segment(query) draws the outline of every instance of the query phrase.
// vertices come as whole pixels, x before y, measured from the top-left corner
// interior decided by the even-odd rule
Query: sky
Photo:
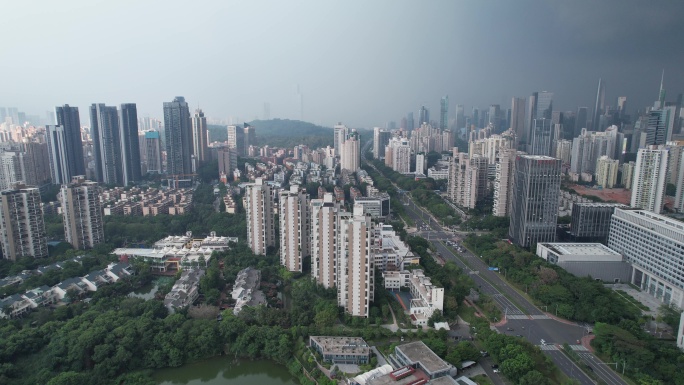
[[[285,1],[67,0],[12,1],[3,1],[0,28],[3,36],[0,48],[0,106],[15,107],[29,114],[41,114],[63,104],[79,106],[83,124],[87,124],[87,107],[93,103],[138,103],[138,115],[162,118],[162,103],[183,95],[193,111],[198,105],[209,118],[247,121],[265,117],[264,104],[269,103],[271,118],[300,119],[328,126],[341,122],[351,127],[384,126],[425,105],[437,120],[441,96],[450,95],[450,116],[455,116],[455,104],[464,104],[466,111],[495,104],[509,109],[511,98],[544,90],[554,92],[554,110],[575,110],[579,106],[593,107],[598,79],[604,78],[607,105],[615,105],[617,96],[627,96],[629,111],[651,105],[657,99],[662,69],[669,101],[684,90],[683,1],[602,0],[518,0],[514,1],[462,0]]]

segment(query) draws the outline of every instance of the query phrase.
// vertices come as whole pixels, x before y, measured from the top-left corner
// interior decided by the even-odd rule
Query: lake
[[[299,385],[298,381],[287,371],[286,367],[267,360],[236,360],[228,356],[222,356],[182,366],[183,367],[162,369],[154,372],[153,377],[157,384],[162,385],[249,385],[253,384],[268,385]]]

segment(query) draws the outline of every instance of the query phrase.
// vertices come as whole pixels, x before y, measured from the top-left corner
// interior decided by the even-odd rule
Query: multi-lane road
[[[411,200],[410,196],[407,194],[402,197],[403,202],[394,204],[404,204],[405,213],[415,222],[418,234],[429,240],[436,250],[442,257],[454,262],[470,275],[481,292],[490,296],[501,309],[506,319],[496,327],[500,332],[519,336],[538,346],[557,366],[560,370],[583,385],[592,385],[597,383],[582,370],[591,371],[596,378],[608,385],[627,385],[609,365],[602,362],[580,344],[580,340],[588,333],[588,329],[574,323],[557,319],[552,316],[554,309],[549,307],[546,312],[542,311],[501,278],[501,272],[490,271],[479,255],[475,256],[464,247],[460,253],[448,246],[445,241],[457,238],[454,233],[443,228],[432,216]],[[564,343],[568,343],[586,365],[581,369],[560,350]],[[373,167],[365,158],[365,154],[372,141],[363,147],[362,155],[369,166]]]

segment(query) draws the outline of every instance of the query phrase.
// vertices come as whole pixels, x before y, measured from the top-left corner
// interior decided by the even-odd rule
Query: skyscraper
[[[171,102],[164,102],[164,116],[165,138],[167,157],[167,165],[166,172],[171,175],[192,174],[192,164],[191,160],[192,150],[192,135],[191,120],[188,105],[183,96],[178,96]]]
[[[578,107],[576,120],[575,123],[574,129],[574,133],[573,137],[578,137],[581,133],[583,128],[587,128],[588,108],[586,107]]]
[[[407,116],[407,130],[410,132],[416,128],[415,124],[413,112],[409,112]]]
[[[421,106],[419,110],[419,119],[418,124],[419,126],[425,123],[429,124],[430,123],[429,118],[429,111],[425,106]]]
[[[141,182],[141,154],[138,128],[137,107],[135,103],[125,103],[120,105],[120,116],[119,121],[120,123],[121,163],[123,178],[123,184],[127,186],[134,182]]]
[[[99,196],[101,189],[96,182],[88,181],[82,176],[75,176],[69,184],[63,184],[60,193],[60,200],[62,208],[66,241],[72,244],[75,249],[87,249],[92,248],[98,244],[104,242],[104,235],[102,215],[102,205],[100,201]]]
[[[257,178],[254,183],[246,186],[244,198],[244,204],[246,215],[248,243],[253,253],[259,255],[266,255],[268,247],[275,247],[275,234],[273,208],[273,199],[270,186],[261,178]]]
[[[227,128],[227,142],[229,147],[235,149],[237,152],[238,156],[246,156],[247,154],[245,148],[244,128],[234,125],[229,125]]]
[[[64,163],[64,166],[56,166],[66,171],[64,178],[59,180],[52,180],[56,184],[70,182],[72,176],[81,175],[85,175],[85,169],[83,151],[83,144],[81,138],[81,132],[79,111],[77,107],[70,107],[68,104],[63,106],[59,106],[55,108],[55,113],[58,126],[62,126],[61,130],[63,137],[61,145],[64,151],[56,156],[60,161]]]
[[[528,153],[531,155],[539,155],[550,156],[553,152],[553,146],[556,139],[554,136],[550,119],[542,118],[538,118],[533,120],[533,128],[531,132],[530,143]]]
[[[529,247],[541,242],[553,242],[555,238],[558,212],[558,198],[560,193],[561,171],[561,165],[560,160],[546,156],[528,155],[517,155],[513,180],[509,236],[513,242],[522,247]]]
[[[494,104],[490,105],[488,113],[488,126],[492,127],[493,133],[499,133],[504,130],[502,130],[500,125],[501,123],[501,112],[499,104]]]
[[[338,290],[338,305],[344,307],[346,312],[352,316],[369,317],[370,302],[374,300],[374,260],[371,249],[371,235],[372,227],[370,215],[364,214],[363,205],[355,205],[352,213],[343,213],[338,216],[338,233],[337,262],[338,280],[337,284]]]
[[[518,148],[517,144],[520,142],[527,143],[526,133],[525,126],[525,98],[517,97],[513,97],[511,105],[511,121],[510,126],[511,130],[515,133],[516,137],[516,148]]]
[[[243,127],[244,135],[244,139],[245,143],[244,144],[245,148],[244,151],[245,155],[249,155],[249,150],[251,146],[256,146],[256,134],[255,127],[252,126],[244,122]]]
[[[456,108],[456,130],[459,130],[467,126],[466,125],[464,110],[464,105],[457,105]]]
[[[322,199],[315,199],[311,200],[311,232],[310,236],[311,242],[311,266],[312,275],[317,282],[326,288],[330,288],[336,286],[338,270],[337,257],[337,227],[338,213],[341,211],[339,203],[336,202],[332,193],[325,193]]]
[[[353,129],[347,136],[346,140],[341,145],[340,164],[341,170],[348,170],[355,173],[360,167],[360,141],[359,134]]]
[[[346,139],[349,129],[344,125],[339,123],[333,127],[333,131],[334,139],[333,145],[335,152],[337,156],[341,156],[342,149],[342,145]]]
[[[375,126],[374,130],[373,155],[375,159],[383,159],[385,156],[385,146],[388,144],[391,137],[391,132],[380,128]]]
[[[300,189],[298,185],[291,185],[289,190],[284,190],[279,193],[279,211],[278,211],[280,226],[280,257],[281,265],[291,272],[301,272],[303,268],[302,262],[304,258],[310,255],[310,243],[309,232],[310,228],[309,205],[309,196],[304,189]]]
[[[676,106],[668,106],[660,109],[655,109],[650,111],[648,121],[648,125],[646,129],[646,145],[663,145],[671,140],[674,129],[674,119],[676,112]]]
[[[225,175],[227,179],[230,178],[232,179],[234,170],[237,168],[237,150],[233,148],[228,147],[225,147],[217,149],[217,153],[219,172],[219,176]]]
[[[157,131],[146,131],[144,135],[143,145],[144,161],[148,173],[154,173],[158,174],[162,173],[162,165],[161,150],[160,133]]]
[[[205,115],[201,109],[196,109],[192,119],[193,154],[195,162],[194,167],[194,171],[196,171],[199,165],[207,160],[208,154],[208,150],[207,123]]]
[[[511,182],[514,175],[514,168],[517,151],[514,149],[501,149],[496,165],[496,170],[494,186],[493,216],[505,217],[509,215],[511,200],[511,190],[512,184]]]
[[[603,129],[600,125],[600,117],[603,113],[605,105],[605,91],[603,83],[600,77],[598,85],[596,99],[593,114],[592,121],[592,125],[593,131],[599,131]]]
[[[70,164],[70,160],[74,155],[69,153],[67,149],[67,143],[68,139],[63,126],[55,125],[48,125],[46,128],[46,136],[47,140],[51,179],[53,184],[59,184],[68,183],[71,177]]]
[[[442,130],[447,130],[448,128],[448,111],[449,99],[448,94],[441,99],[440,104],[440,124],[439,128]]]
[[[663,146],[648,146],[647,148],[643,148],[638,151],[634,174],[632,182],[631,207],[647,210],[659,214],[663,208],[666,185],[668,158],[668,150]]]
[[[36,258],[48,256],[48,251],[46,234],[41,207],[40,192],[38,188],[26,186],[22,184],[17,184],[10,189],[0,192],[0,239],[4,258],[14,261],[23,257],[32,257]]]
[[[123,185],[122,157],[121,138],[118,113],[116,107],[102,104],[93,104],[90,108],[91,129],[93,144],[93,155],[95,166],[95,180],[100,183],[119,185]]]

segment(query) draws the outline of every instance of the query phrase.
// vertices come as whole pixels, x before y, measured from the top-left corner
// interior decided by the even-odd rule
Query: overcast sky
[[[382,126],[426,105],[437,119],[440,98],[448,93],[452,117],[457,104],[484,108],[493,103],[509,109],[511,96],[528,96],[532,91],[552,90],[556,109],[573,110],[579,105],[592,107],[599,76],[606,82],[606,104],[615,105],[617,96],[628,96],[628,110],[652,104],[657,98],[662,68],[669,101],[684,90],[684,1],[595,0],[435,1],[235,1],[61,0],[31,1],[7,0],[0,6],[2,39],[0,50],[0,106],[13,107],[34,115],[66,103],[78,106],[84,119],[87,106],[98,101],[112,105],[127,102],[137,103],[139,116],[162,117],[162,103],[182,94],[193,108],[199,105],[208,117],[250,120],[264,117],[264,103],[270,104],[270,117],[300,119],[300,91],[303,96],[303,119],[328,126],[340,121],[355,127]]]

